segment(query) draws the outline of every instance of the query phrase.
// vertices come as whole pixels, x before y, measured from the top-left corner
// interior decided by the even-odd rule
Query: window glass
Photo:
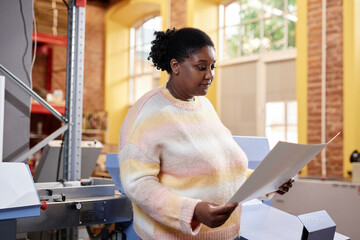
[[[155,27],[156,20],[155,22],[154,19],[152,19],[143,24],[143,43],[151,43],[151,42],[154,38],[154,30],[158,28]]]
[[[135,50],[134,63],[134,74],[140,74],[142,71],[142,45],[136,45],[134,49]]]
[[[255,22],[247,24],[241,25],[241,37],[242,35],[241,42],[241,55],[249,55],[260,52],[261,39],[260,38],[260,23],[258,22]]]
[[[147,59],[148,56],[151,50],[151,44],[149,43],[150,44],[146,44],[143,46],[144,50],[143,48],[144,59],[143,68],[144,66],[143,72],[145,73],[149,73],[150,71],[150,73],[154,70],[153,63]]]
[[[266,104],[266,125],[284,125],[285,121],[285,103],[283,102],[269,102],[267,103]]]
[[[262,6],[261,1],[255,0],[243,0],[241,1],[240,10],[240,18],[242,22],[250,20],[257,18],[259,18],[261,15]]]
[[[285,101],[283,102],[270,102],[266,103],[266,125],[265,123],[266,131],[266,137],[268,138],[270,147],[273,148],[278,141],[284,141],[296,143],[298,142],[298,137],[297,114],[297,101]]]
[[[136,77],[135,80],[134,89],[135,87],[135,99],[138,99],[147,92],[155,87],[153,84],[153,80],[151,75],[141,75],[143,76]]]
[[[284,11],[284,0],[263,0],[264,16],[267,17],[275,16],[279,16],[283,15]]]
[[[240,43],[240,30],[238,26],[234,26],[236,27],[229,27],[225,29],[225,34],[226,46],[224,46],[224,53],[225,53],[227,58],[233,58],[239,55]]]
[[[291,124],[296,125],[297,123],[297,102],[295,101],[291,101],[293,102],[287,102],[287,106],[286,104],[287,110],[287,120],[288,124]]]
[[[233,1],[227,1],[223,4],[219,6],[219,47],[220,51],[219,56],[220,59],[228,59],[262,53],[268,51],[276,51],[295,47],[295,27],[297,20],[297,9],[295,0],[235,0]]]
[[[292,14],[296,15],[297,11],[297,6],[295,0],[288,0],[288,11]]]
[[[137,100],[145,93],[149,91],[153,88],[159,85],[160,71],[157,71],[152,65],[152,61],[147,59],[149,54],[151,50],[151,42],[154,38],[154,32],[161,30],[161,17],[157,16],[156,17],[144,19],[144,20],[136,24],[130,31],[130,46],[129,71],[130,75],[129,80],[129,101],[131,105]]]
[[[294,48],[295,46],[295,22],[290,20],[288,22],[288,47],[290,48]]]
[[[135,44],[137,45],[141,45],[142,41],[143,43],[142,34],[142,26],[141,26],[135,30]]]
[[[266,129],[266,135],[268,139],[269,143],[270,149],[274,147],[277,143],[279,141],[286,141],[285,138],[285,134],[284,136],[285,130],[285,126],[282,126],[278,125],[276,126],[267,126]]]
[[[264,42],[264,46],[265,50],[276,50],[283,49],[284,47],[284,18],[280,17],[274,17],[265,20],[264,29],[264,37],[265,41]]]
[[[288,127],[287,125],[286,140],[288,142],[297,143],[298,141],[298,129],[297,125],[289,125]]]
[[[240,23],[240,5],[238,1],[237,1],[235,2],[234,2],[225,7],[225,26],[232,26],[236,25]]]

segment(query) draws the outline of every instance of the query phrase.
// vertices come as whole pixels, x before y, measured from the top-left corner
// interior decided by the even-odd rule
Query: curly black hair
[[[152,46],[149,55],[148,60],[152,60],[154,66],[159,70],[166,71],[171,74],[172,70],[170,64],[171,59],[176,59],[180,63],[184,61],[184,59],[188,58],[192,55],[198,53],[201,48],[205,46],[215,47],[210,37],[204,32],[198,29],[194,28],[183,28],[177,31],[174,27],[171,31],[169,28],[166,32],[160,31],[156,31],[154,34],[156,39],[151,42]]]

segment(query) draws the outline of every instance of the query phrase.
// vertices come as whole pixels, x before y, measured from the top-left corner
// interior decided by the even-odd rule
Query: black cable
[[[69,11],[69,6],[67,2],[64,0],[63,1]]]
[[[57,173],[56,177],[56,181],[59,181],[59,174],[61,159],[62,152],[64,143],[64,139],[65,135],[67,132],[67,130],[63,135],[61,144],[58,158]]]
[[[88,234],[91,239],[96,240],[101,239],[101,232],[97,234],[95,234],[93,233],[91,228],[90,226],[86,226],[86,229]]]
[[[30,87],[31,85],[31,79],[25,65],[25,58],[29,45],[29,40],[27,34],[26,27],[26,23],[23,11],[22,2],[23,1],[19,0],[21,16],[22,18],[24,28],[24,32],[25,36],[26,44],[24,53],[22,57],[22,64],[27,77],[29,82]]]
[[[98,234],[94,234],[92,231],[91,227],[90,226],[86,226],[86,229],[88,234],[90,238],[94,240],[101,239],[109,239],[109,228],[110,228],[112,224],[105,224],[104,226]]]

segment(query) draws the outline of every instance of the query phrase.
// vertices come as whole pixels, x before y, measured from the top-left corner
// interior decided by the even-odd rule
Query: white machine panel
[[[321,210],[326,210],[336,224],[336,232],[349,236],[352,239],[360,239],[360,232],[359,228],[360,216],[360,183],[341,181],[334,181],[326,180],[324,181],[312,179],[297,179],[288,193],[282,196],[275,195],[273,199],[273,206],[284,211],[294,215],[298,215]]]
[[[19,218],[29,217],[40,216],[40,204],[38,195],[34,185],[30,171],[27,165],[23,163],[0,163],[0,195],[2,196],[0,199],[0,220],[5,220]]]

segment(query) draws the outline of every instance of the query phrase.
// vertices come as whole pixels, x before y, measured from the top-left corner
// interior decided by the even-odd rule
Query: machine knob
[[[78,211],[79,210],[82,208],[82,204],[80,203],[75,203],[75,207]]]
[[[40,204],[41,206],[39,207],[43,210],[46,210],[47,209],[47,205],[46,201],[41,201]]]

